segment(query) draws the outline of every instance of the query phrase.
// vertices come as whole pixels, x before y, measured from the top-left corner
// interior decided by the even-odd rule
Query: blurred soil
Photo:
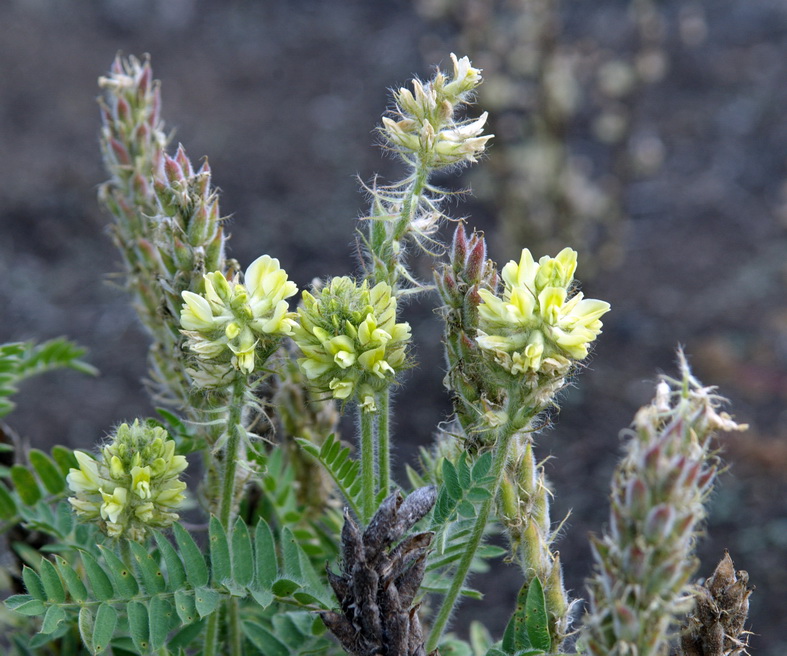
[[[276,255],[302,288],[313,278],[354,270],[353,222],[365,205],[353,174],[367,180],[377,171],[390,181],[400,173],[374,146],[373,129],[388,101],[385,89],[432,70],[420,53],[434,49],[434,23],[425,23],[407,1],[98,0],[88,3],[59,3],[52,0],[7,0],[0,4],[0,341],[68,336],[87,346],[101,376],[93,380],[68,372],[53,374],[23,389],[9,423],[31,444],[88,447],[120,420],[153,413],[142,389],[146,344],[113,274],[120,266],[94,195],[103,177],[97,143],[96,81],[117,52],[152,55],[155,75],[163,82],[164,117],[194,160],[209,154],[224,213],[232,215],[232,255],[244,264],[263,251]],[[664,144],[664,165],[648,178],[633,177],[624,191],[625,233],[622,262],[584,285],[586,295],[611,301],[612,309],[590,365],[565,396],[556,424],[538,439],[555,491],[553,519],[571,512],[559,545],[569,586],[580,597],[589,568],[588,531],[599,531],[605,522],[609,476],[619,453],[619,431],[650,397],[657,372],[673,372],[674,348],[684,344],[697,376],[730,398],[736,418],[751,425],[750,432],[726,439],[723,448],[730,467],[712,501],[712,514],[700,550],[706,577],[726,548],[757,587],[751,601],[752,655],[773,656],[787,652],[782,617],[787,611],[787,402],[787,147],[787,4],[778,0],[663,0],[669,70],[641,99],[636,120]],[[398,459],[401,470],[449,411],[441,386],[440,326],[432,319],[432,299],[405,309],[417,336],[420,365],[399,395]],[[473,581],[488,594],[484,603],[466,604],[456,625],[460,631],[470,617],[484,619],[498,636],[514,598],[518,577],[502,567]],[[564,2],[569,29],[604,42],[606,21],[625,11],[623,2],[604,0],[594,3]],[[494,236],[496,215],[483,204],[473,203],[473,222]],[[680,28],[686,7],[703,19],[691,39]],[[445,186],[462,188],[462,179],[448,177]]]

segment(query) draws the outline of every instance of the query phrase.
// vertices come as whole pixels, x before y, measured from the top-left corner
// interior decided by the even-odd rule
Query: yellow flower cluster
[[[523,249],[519,262],[510,261],[501,271],[505,286],[502,297],[484,289],[478,291],[482,301],[479,307],[479,328],[476,340],[479,347],[492,354],[497,362],[509,373],[516,375],[534,372],[552,372],[563,375],[572,361],[587,357],[589,346],[601,332],[602,324],[599,318],[611,308],[607,302],[593,299],[584,299],[582,293],[569,294],[577,262],[577,252],[566,247],[554,258],[546,256],[535,262],[529,250]]]
[[[394,94],[396,105],[393,118],[384,117],[382,130],[389,143],[407,158],[408,154],[415,155],[431,168],[440,168],[466,162],[475,162],[477,157],[484,151],[485,144],[493,135],[481,135],[488,115],[485,111],[478,119],[456,122],[453,116],[459,105],[464,102],[481,82],[480,70],[472,67],[467,57],[458,60],[452,53],[453,78],[449,80],[441,71],[427,85],[413,79],[413,92],[404,87]]]
[[[262,353],[265,360],[281,335],[291,335],[295,324],[286,299],[298,292],[295,283],[288,280],[286,271],[280,268],[279,261],[264,254],[255,260],[246,270],[243,285],[236,278],[228,281],[219,271],[204,275],[204,294],[182,291],[183,303],[180,319],[183,333],[188,339],[187,346],[200,359],[200,369],[191,371],[195,384],[204,387],[225,386],[234,369],[249,375],[261,364],[255,356]]]
[[[122,424],[118,429],[111,443],[101,449],[101,459],[96,459],[83,451],[74,451],[80,468],[72,468],[66,480],[74,495],[68,499],[78,515],[86,520],[95,520],[107,535],[140,541],[144,539],[149,529],[169,526],[180,517],[175,511],[183,503],[186,484],[177,477],[188,466],[185,457],[174,453],[175,443],[163,428],[141,424],[137,419],[132,425]]]
[[[388,284],[380,283],[370,289],[366,281],[359,286],[349,277],[335,277],[315,296],[307,292],[303,292],[303,305],[298,309],[300,322],[293,331],[293,339],[305,356],[298,361],[302,370],[316,391],[341,400],[357,400],[366,411],[375,412],[374,394],[392,383],[395,374],[406,365],[406,349],[410,336],[409,323],[396,323],[397,302]]]

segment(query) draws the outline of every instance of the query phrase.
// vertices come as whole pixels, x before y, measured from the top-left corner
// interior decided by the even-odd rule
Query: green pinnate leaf
[[[252,582],[254,575],[254,567],[252,545],[247,525],[240,517],[236,521],[232,536],[232,563],[233,577],[236,583],[245,587],[249,586]]]
[[[273,536],[270,528],[264,520],[260,519],[255,529],[255,538],[254,542],[255,552],[255,588],[260,589],[269,590],[276,579],[278,575],[278,568],[276,552]]]
[[[139,543],[131,540],[129,543],[132,555],[138,571],[140,573],[144,587],[148,594],[153,595],[164,592],[166,588],[166,583],[164,579],[163,574],[158,564],[153,558],[151,553]]]
[[[456,469],[458,478],[462,489],[469,489],[472,483],[472,479],[470,467],[468,463],[466,453],[462,453],[457,463]]]
[[[231,561],[229,543],[224,529],[219,519],[211,515],[209,529],[210,551],[211,567],[214,581],[222,583],[231,579]]]
[[[0,519],[9,520],[15,517],[17,513],[16,503],[4,483],[0,482]]]
[[[99,604],[99,606],[94,619],[92,637],[93,648],[92,650],[94,654],[98,654],[106,650],[114,634],[117,625],[118,613],[114,607],[106,603]]]
[[[119,596],[124,599],[129,599],[135,596],[139,593],[139,586],[132,570],[111,550],[101,545],[99,548],[103,556],[114,583]]]
[[[64,490],[66,486],[66,480],[54,461],[46,454],[42,451],[37,449],[31,449],[28,455],[31,465],[35,469],[36,473],[46,489],[51,494],[56,494]]]
[[[290,595],[301,588],[301,584],[299,582],[286,578],[281,578],[274,582],[271,588],[274,595],[281,598],[289,597]]]
[[[127,602],[126,611],[129,627],[129,632],[133,641],[134,645],[140,654],[148,653],[150,648],[149,635],[149,619],[148,608],[142,603],[134,600]]]
[[[53,459],[57,464],[61,472],[65,476],[67,476],[71,468],[78,468],[79,466],[78,462],[75,457],[72,450],[60,445],[57,445],[52,448],[51,454]]]
[[[11,610],[23,615],[32,616],[43,615],[46,611],[46,607],[44,603],[30,595],[27,594],[23,595],[14,595],[6,599],[4,603]]]
[[[93,640],[94,628],[94,623],[92,611],[86,606],[80,608],[78,616],[78,629],[83,643],[90,653],[94,654]]]
[[[474,464],[472,470],[472,477],[473,481],[478,482],[486,477],[491,468],[492,462],[492,452],[486,452],[479,457]]]
[[[17,492],[22,502],[29,506],[36,504],[42,497],[42,493],[32,473],[25,467],[18,464],[11,466],[10,477]]]
[[[41,579],[34,570],[26,565],[24,565],[22,573],[23,582],[27,591],[32,597],[41,601],[46,601],[48,597],[46,593]]]
[[[154,532],[154,537],[157,544],[167,570],[167,590],[180,590],[185,586],[187,578],[185,569],[181,560],[173,546],[165,536],[158,532]]]
[[[534,649],[549,653],[551,647],[551,640],[549,631],[547,607],[542,585],[538,577],[533,577],[528,592],[525,607],[525,623],[530,644]]]
[[[150,635],[151,649],[157,650],[164,646],[168,633],[175,623],[175,609],[169,601],[160,596],[154,596],[151,600],[149,606]]]
[[[202,634],[205,622],[201,620],[186,626],[175,634],[169,641],[167,646],[170,654],[177,650],[181,650],[193,644],[196,639]],[[178,656],[186,652],[178,651]]]
[[[48,601],[56,603],[64,603],[66,599],[65,589],[58,573],[52,562],[43,557],[40,562],[40,576]]]
[[[258,623],[248,621],[244,621],[242,625],[244,633],[253,646],[262,654],[266,656],[288,656],[292,653],[290,649],[267,629]]]
[[[111,581],[108,575],[91,554],[83,551],[81,554],[87,577],[92,589],[94,598],[100,601],[104,601],[113,598],[115,591]]]
[[[193,591],[188,591],[180,589],[174,593],[175,607],[176,611],[180,619],[182,624],[190,624],[196,621],[200,618],[196,608],[195,600]]]
[[[194,591],[195,606],[198,613],[201,618],[206,616],[215,611],[219,604],[220,596],[217,591],[206,587],[200,587]]]
[[[85,585],[71,564],[63,558],[59,556],[55,556],[55,560],[57,568],[64,582],[69,593],[74,600],[79,601],[85,601],[88,595],[87,590]]]
[[[209,572],[205,561],[199,548],[191,536],[178,522],[173,525],[173,530],[180,553],[183,559],[187,580],[192,587],[197,588],[207,585],[209,581]]]
[[[447,493],[452,500],[457,500],[461,498],[463,493],[456,467],[447,459],[443,459],[442,465],[443,485]]]

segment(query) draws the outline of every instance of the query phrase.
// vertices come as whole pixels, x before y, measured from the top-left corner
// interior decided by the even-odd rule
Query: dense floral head
[[[481,81],[480,70],[472,67],[467,57],[459,59],[452,53],[453,75],[450,79],[439,71],[433,80],[425,84],[413,79],[413,91],[403,87],[394,93],[395,107],[393,117],[384,117],[382,131],[388,143],[407,159],[416,156],[430,167],[437,168],[476,161],[476,157],[484,151],[486,142],[493,136],[482,134],[487,117],[486,111],[479,118],[460,121],[454,120],[454,113],[461,104],[467,101]]]
[[[554,258],[546,256],[535,262],[529,250],[523,249],[519,262],[510,261],[501,271],[505,286],[502,297],[484,289],[480,290],[478,345],[491,354],[505,370],[514,375],[552,371],[564,373],[572,362],[586,357],[590,346],[601,331],[602,324],[600,318],[611,308],[607,302],[593,299],[584,299],[581,293],[571,294],[571,287],[577,263],[577,252],[566,247]]]
[[[163,428],[141,424],[137,419],[131,426],[124,424],[119,426],[110,444],[102,448],[98,459],[84,452],[74,451],[80,468],[72,468],[66,480],[74,495],[68,499],[78,515],[84,519],[96,521],[104,532],[111,537],[124,537],[141,542],[151,528],[163,528],[175,522],[179,517],[176,511],[185,499],[186,484],[177,478],[187,465],[185,456],[175,454],[175,443]]]
[[[204,293],[198,294],[188,291],[181,293],[184,301],[181,312],[181,325],[188,340],[187,347],[198,356],[201,368],[192,372],[196,384],[207,387],[224,386],[235,369],[246,375],[261,367],[283,335],[291,335],[295,322],[286,300],[297,292],[297,286],[287,278],[277,259],[264,255],[255,260],[246,270],[243,284],[236,278],[229,280],[219,271],[204,275]]]
[[[359,286],[349,277],[338,277],[333,279],[315,295],[303,292],[303,303],[299,310],[300,324],[293,330],[293,339],[305,356],[297,361],[313,387],[319,392],[341,400],[357,400],[368,411],[375,411],[374,394],[390,385],[396,375],[406,364],[406,348],[411,335],[408,323],[396,323],[397,303],[389,285],[380,283],[370,289],[366,280]]]

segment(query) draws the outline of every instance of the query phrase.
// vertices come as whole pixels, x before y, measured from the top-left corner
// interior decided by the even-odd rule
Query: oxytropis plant
[[[527,248],[498,272],[482,235],[456,221],[449,246],[440,243],[439,228],[446,221],[444,193],[431,182],[434,172],[477,162],[491,136],[484,134],[486,114],[470,119],[463,114],[482,78],[467,58],[451,56],[453,71],[393,92],[393,108],[383,119],[379,134],[407,169],[400,183],[369,185],[370,207],[356,233],[364,256],[360,273],[318,281],[300,294],[279,260],[263,253],[245,268],[226,257],[223,221],[207,163],[195,170],[181,145],[171,157],[161,119],[159,86],[147,61],[118,58],[102,84],[102,149],[110,178],[99,195],[114,218],[112,234],[122,256],[127,290],[151,338],[149,391],[161,406],[158,418],[121,423],[95,454],[56,447],[50,456],[34,448],[10,469],[10,486],[0,483],[0,516],[7,530],[36,531],[41,547],[16,549],[24,564],[14,572],[24,590],[6,599],[13,648],[20,654],[252,654],[352,654],[358,656],[601,654],[664,655],[681,618],[686,615],[677,648],[686,656],[736,653],[745,648],[746,578],[727,557],[704,587],[691,588],[697,562],[692,553],[719,464],[711,440],[714,432],[741,428],[717,409],[721,399],[695,381],[681,355],[679,379],[659,382],[654,402],[638,413],[612,487],[610,526],[592,542],[595,563],[584,620],[575,627],[578,604],[564,588],[547,483],[534,440],[562,389],[577,373],[599,335],[610,304],[583,296],[576,286],[577,252],[570,248],[536,259]],[[392,390],[413,363],[413,330],[399,316],[404,299],[428,297],[434,290],[444,327],[447,387],[455,410],[403,485],[392,480]],[[504,634],[496,640],[480,625],[472,624],[470,642],[444,632],[463,596],[476,596],[468,577],[505,552],[519,567],[523,584]],[[0,352],[5,397],[35,364],[87,369],[71,344],[7,345]],[[413,246],[434,257],[434,284],[417,279],[407,260]],[[336,430],[341,413],[355,414],[358,444],[345,446]],[[198,459],[202,476],[188,487],[183,470]],[[508,550],[484,542],[494,529],[507,536]]]

